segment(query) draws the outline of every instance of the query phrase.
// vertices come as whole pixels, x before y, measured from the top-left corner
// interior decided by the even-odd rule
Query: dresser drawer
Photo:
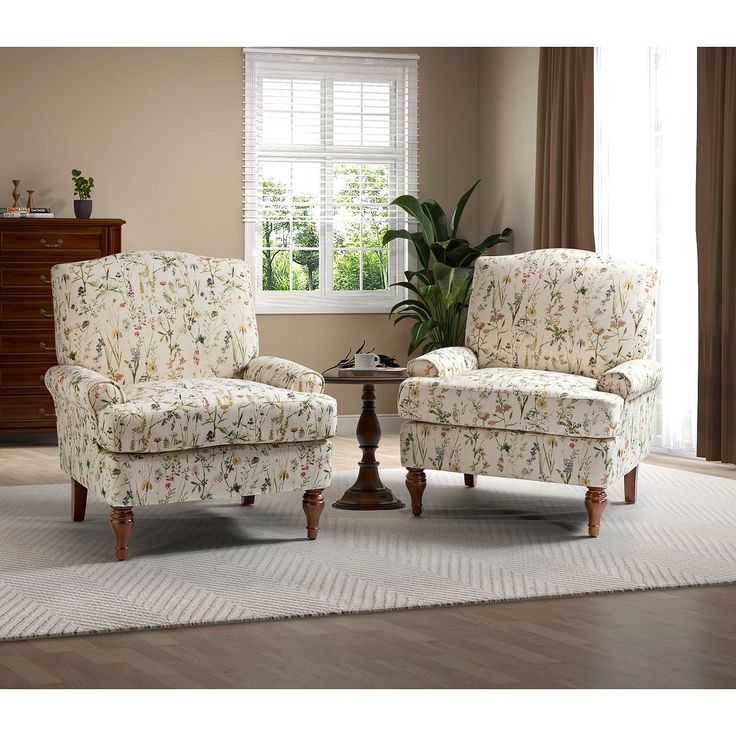
[[[92,258],[98,256],[106,250],[106,229],[102,227],[92,227],[76,228],[72,226],[61,229],[57,228],[51,229],[42,225],[33,225],[23,224],[16,229],[6,228],[0,232],[0,256],[25,256],[36,254],[56,259],[64,259],[64,253],[74,254],[75,259]]]
[[[55,422],[55,413],[53,400],[49,393],[45,395],[24,395],[0,396],[0,425],[5,425],[6,429],[15,425],[26,426],[53,426]]]
[[[0,324],[5,328],[44,327],[53,323],[53,302],[50,292],[47,296],[24,298],[18,295],[15,300],[0,300]]]
[[[23,393],[23,394],[34,393],[47,394],[44,379],[45,373],[51,366],[56,365],[56,358],[45,361],[41,361],[25,363],[14,363],[10,364],[0,363],[0,394]]]
[[[39,330],[32,332],[21,332],[0,334],[0,362],[16,361],[20,355],[35,356],[55,356],[55,342],[53,330],[43,331]]]
[[[50,275],[51,263],[41,263],[31,266],[26,265],[22,266],[8,265],[7,262],[0,264],[0,287],[3,291],[3,295],[14,293],[20,293],[29,295],[36,294],[42,295],[51,293],[51,280]]]

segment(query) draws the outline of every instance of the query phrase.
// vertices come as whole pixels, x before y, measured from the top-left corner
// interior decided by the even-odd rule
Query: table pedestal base
[[[345,510],[387,510],[404,508],[405,504],[394,496],[393,492],[382,483],[378,470],[379,464],[375,458],[375,452],[379,446],[381,434],[379,421],[375,411],[375,389],[373,384],[364,384],[362,398],[363,403],[361,415],[358,422],[356,435],[363,454],[362,459],[359,463],[359,472],[356,481],[332,507]]]

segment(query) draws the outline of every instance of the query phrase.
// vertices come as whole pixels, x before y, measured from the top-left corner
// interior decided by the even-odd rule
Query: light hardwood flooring
[[[689,589],[624,593],[434,609],[339,616],[299,620],[219,625],[161,631],[135,632],[0,644],[0,687],[178,688],[183,687],[293,688],[308,687],[353,688],[534,688],[567,687],[736,688],[736,585]],[[0,486],[68,482],[59,469],[55,446],[0,446]],[[658,455],[647,461],[736,480],[736,467]],[[352,469],[360,454],[353,438],[339,437],[335,439],[334,468]],[[384,435],[378,457],[384,467],[399,467],[398,435]]]

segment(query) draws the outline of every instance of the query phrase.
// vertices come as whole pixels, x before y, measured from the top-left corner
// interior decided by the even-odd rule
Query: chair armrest
[[[627,400],[634,398],[657,388],[662,379],[663,372],[661,364],[655,361],[647,359],[635,359],[621,364],[605,372],[597,382],[597,390],[618,395]]]
[[[110,404],[125,403],[126,399],[122,387],[113,380],[99,373],[81,366],[73,365],[59,365],[49,368],[45,375],[44,380],[46,386],[54,398],[59,398],[70,402],[85,409],[91,409],[95,414]]]
[[[442,377],[461,374],[478,369],[479,365],[477,355],[467,347],[447,347],[435,350],[409,361],[407,367],[408,374],[411,378],[415,376],[434,377]]]
[[[320,373],[290,360],[267,356],[263,356],[251,359],[244,370],[242,379],[266,384],[276,387],[299,392],[312,393],[321,393],[324,388],[324,378]]]

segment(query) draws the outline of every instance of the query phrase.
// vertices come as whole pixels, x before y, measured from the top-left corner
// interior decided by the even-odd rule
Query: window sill
[[[393,306],[403,298],[395,294],[383,294],[347,293],[343,295],[308,294],[302,293],[289,292],[278,294],[260,294],[255,297],[256,314],[320,314],[335,313],[340,314],[363,313],[388,314]]]

